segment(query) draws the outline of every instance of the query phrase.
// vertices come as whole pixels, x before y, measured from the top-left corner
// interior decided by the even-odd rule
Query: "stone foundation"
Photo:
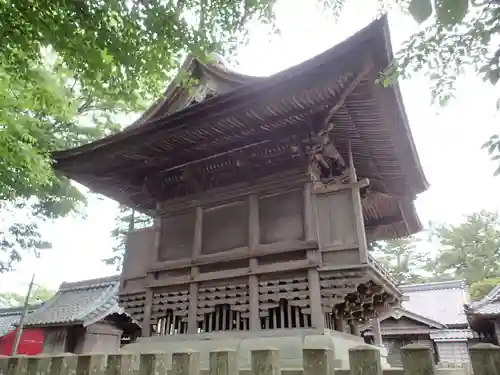
[[[169,336],[140,337],[136,342],[126,345],[121,349],[121,353],[165,352],[170,353],[177,352],[189,349],[200,353],[201,369],[208,369],[209,364],[208,360],[210,351],[221,349],[237,350],[240,369],[250,369],[250,350],[274,348],[279,350],[282,369],[302,369],[302,352],[303,348],[314,349],[332,349],[335,359],[334,364],[336,368],[348,368],[349,364],[348,349],[364,344],[364,340],[360,337],[336,331],[328,330],[320,331],[312,329],[279,329],[256,332],[221,332],[200,334]],[[383,368],[389,368],[386,360],[387,354],[386,348],[374,346],[380,350]]]

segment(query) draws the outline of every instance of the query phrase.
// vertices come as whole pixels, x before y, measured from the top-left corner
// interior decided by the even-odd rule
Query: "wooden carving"
[[[381,309],[385,309],[395,301],[390,300],[390,295],[385,292],[381,286],[374,284],[364,270],[355,272],[342,272],[338,271],[334,273],[320,275],[321,296],[324,315],[327,328],[333,327],[336,319],[349,320],[353,322],[363,322],[376,316]]]

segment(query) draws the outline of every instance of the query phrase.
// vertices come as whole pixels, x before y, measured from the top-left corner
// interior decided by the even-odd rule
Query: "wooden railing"
[[[281,369],[278,350],[271,349],[251,351],[251,369],[238,369],[238,359],[236,351],[220,350],[209,353],[209,369],[200,369],[200,353],[189,351],[172,354],[171,361],[168,354],[157,354],[81,355],[0,357],[0,375],[167,375],[238,375],[397,375],[430,375],[442,373],[450,374],[449,370],[440,370],[435,367],[430,350],[423,345],[412,344],[402,348],[402,357],[403,369],[382,369],[380,351],[372,346],[364,345],[349,350],[349,359],[350,369],[333,369],[334,357],[332,350],[318,349],[303,349],[303,369]],[[500,347],[489,344],[479,344],[469,350],[474,375],[500,375]],[[465,370],[461,369],[450,372],[454,374],[466,374]]]

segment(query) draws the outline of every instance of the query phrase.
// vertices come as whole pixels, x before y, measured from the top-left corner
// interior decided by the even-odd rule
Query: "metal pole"
[[[31,294],[32,289],[34,284],[35,275],[34,273],[30,282],[24,303],[23,310],[19,323],[16,334],[12,350],[12,356],[18,355],[17,354],[19,345],[23,329],[24,321],[29,309],[29,301]]]

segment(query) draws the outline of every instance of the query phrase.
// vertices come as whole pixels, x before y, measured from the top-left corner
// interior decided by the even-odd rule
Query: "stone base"
[[[295,369],[302,368],[302,348],[332,349],[334,353],[336,368],[349,368],[348,349],[364,344],[363,338],[340,332],[328,330],[320,331],[312,329],[278,329],[255,332],[223,332],[170,336],[157,336],[145,338],[139,338],[136,342],[126,345],[121,349],[121,353],[133,353],[156,352],[171,353],[186,350],[200,351],[201,369],[208,369],[208,357],[210,351],[220,349],[237,350],[240,369],[250,369],[250,350],[271,348],[280,350],[281,364],[283,369]],[[383,368],[389,367],[386,360],[387,352],[385,348],[376,346],[381,352]]]

